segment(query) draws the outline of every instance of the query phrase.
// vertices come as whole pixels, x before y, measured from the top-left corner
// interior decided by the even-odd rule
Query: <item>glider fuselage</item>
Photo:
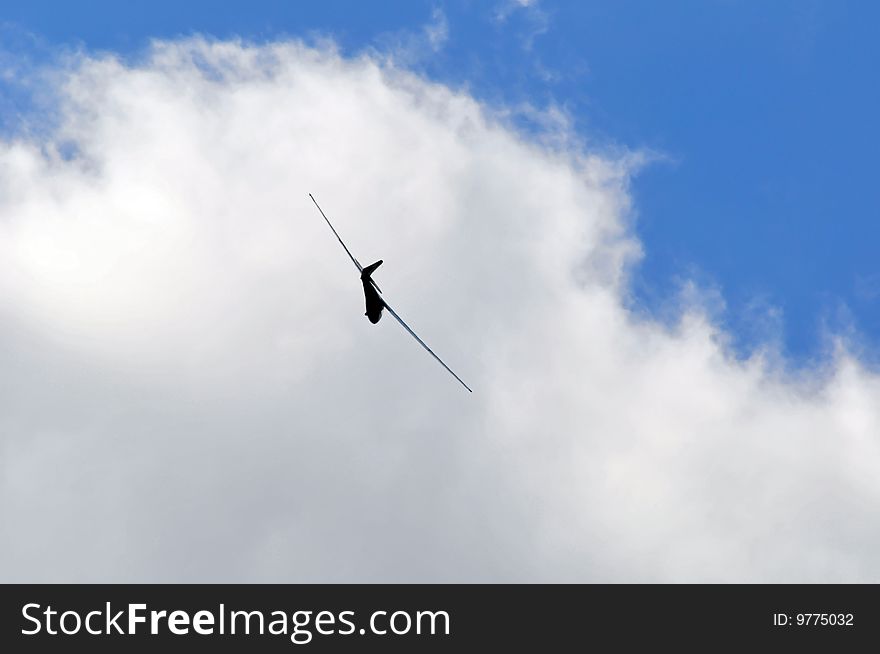
[[[371,274],[383,262],[380,260],[364,268],[361,273],[361,278],[363,286],[365,297],[366,310],[365,314],[372,324],[377,324],[381,318],[383,309],[385,305],[371,279]]]

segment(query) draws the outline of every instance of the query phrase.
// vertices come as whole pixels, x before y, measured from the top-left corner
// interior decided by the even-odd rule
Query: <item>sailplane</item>
[[[309,196],[347,254],[359,271],[365,297],[366,310],[365,314],[372,324],[377,324],[381,318],[385,308],[415,340],[443,366],[464,388],[471,392],[472,390],[456,373],[452,371],[426,343],[410,328],[384,299],[381,294],[381,290],[372,277],[373,272],[383,263],[381,259],[365,267],[353,256],[311,193]]]

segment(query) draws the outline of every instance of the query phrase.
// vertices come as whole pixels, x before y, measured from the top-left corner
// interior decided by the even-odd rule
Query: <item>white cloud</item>
[[[536,0],[506,0],[496,5],[495,17],[498,22],[503,22],[516,10],[528,9],[530,8],[535,9],[539,6]]]
[[[424,28],[424,32],[427,38],[428,42],[432,47],[435,52],[443,47],[448,40],[449,34],[448,22],[443,11],[437,7],[432,10],[432,20]]]
[[[431,19],[417,30],[405,29],[384,33],[376,39],[378,47],[373,49],[370,53],[374,58],[384,60],[387,64],[400,67],[412,67],[439,53],[445,46],[449,39],[449,25],[445,14],[441,8],[434,8],[431,13]]]
[[[498,4],[495,9],[494,19],[497,24],[504,24],[510,16],[519,11],[523,12],[525,24],[525,29],[521,36],[523,48],[528,52],[533,49],[535,39],[547,33],[550,27],[550,15],[542,8],[537,0],[507,0]],[[550,77],[558,76],[558,72],[550,70],[543,66],[539,66],[541,76]]]
[[[769,364],[772,356],[732,359],[697,299],[670,328],[628,313],[626,273],[640,247],[628,229],[630,159],[583,151],[572,139],[550,139],[552,148],[513,133],[471,98],[399,71],[286,42],[258,47],[192,40],[161,43],[137,66],[85,56],[63,77],[61,124],[50,141],[24,138],[0,146],[0,428],[2,451],[0,578],[6,581],[266,581],[705,580],[876,581],[880,575],[880,529],[875,518],[880,492],[880,381],[842,347],[824,366],[793,379]],[[368,324],[356,274],[307,198],[313,191],[360,260],[385,259],[376,279],[397,309],[476,391],[468,395],[391,320]],[[53,153],[72,142],[78,155],[70,160]]]

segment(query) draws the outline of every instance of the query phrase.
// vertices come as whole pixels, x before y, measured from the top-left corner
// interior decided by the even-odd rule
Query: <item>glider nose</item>
[[[371,323],[374,324],[378,323],[381,318],[382,314],[381,310],[374,312],[367,312],[363,315],[366,315]]]

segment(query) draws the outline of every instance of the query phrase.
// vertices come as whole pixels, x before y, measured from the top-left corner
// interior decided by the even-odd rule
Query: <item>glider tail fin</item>
[[[371,274],[383,263],[383,260],[378,260],[378,261],[363,268],[361,277],[364,279],[369,279]]]

